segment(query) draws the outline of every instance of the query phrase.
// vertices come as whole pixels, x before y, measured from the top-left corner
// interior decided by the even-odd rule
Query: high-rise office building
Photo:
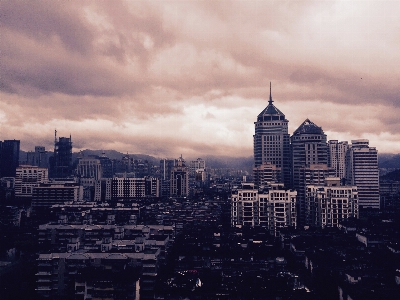
[[[346,164],[346,154],[349,148],[349,145],[347,141],[338,142],[338,140],[330,140],[328,143],[328,166],[334,168],[336,173],[335,176],[340,178],[341,179],[345,178],[345,174],[346,174],[345,170]]]
[[[265,162],[269,162],[277,167],[281,169],[282,174],[280,177],[285,185],[289,187],[290,181],[290,144],[288,130],[288,121],[283,113],[273,105],[271,86],[270,84],[270,94],[268,106],[257,116],[257,120],[255,123],[255,135],[253,136],[254,148],[254,165],[256,168]]]
[[[185,162],[181,156],[177,161],[175,166],[173,168],[171,173],[170,184],[170,195],[174,197],[187,197],[189,194],[189,172],[187,166],[186,168]]]
[[[55,132],[55,139],[54,154],[51,159],[50,170],[50,177],[55,178],[65,178],[71,176],[73,172],[72,167],[72,141],[71,136],[68,138],[64,137],[60,137],[57,142],[56,130]]]
[[[359,140],[352,140],[352,143],[346,157],[346,183],[353,186],[357,186],[358,192],[359,204],[360,208],[380,208],[379,183],[378,152],[375,147],[369,147],[369,141],[366,139],[361,139]]]
[[[300,179],[300,169],[315,164],[328,164],[327,138],[322,129],[307,118],[294,132],[291,138],[292,169],[292,186],[297,190],[301,184]]]
[[[160,160],[160,173],[161,191],[161,195],[164,196],[170,196],[170,182],[172,171],[175,165],[176,161],[175,159],[164,159]]]
[[[291,162],[292,180],[292,187],[298,191],[298,199],[297,203],[298,207],[298,221],[299,225],[306,225],[305,204],[305,185],[309,184],[304,175],[305,169],[306,169],[313,165],[318,165],[322,164],[327,166],[328,160],[327,138],[322,129],[307,118],[294,132],[291,138],[291,150],[292,158]]]
[[[5,140],[2,142],[0,142],[0,177],[16,177],[16,169],[19,165],[19,161],[20,141],[18,140]]]

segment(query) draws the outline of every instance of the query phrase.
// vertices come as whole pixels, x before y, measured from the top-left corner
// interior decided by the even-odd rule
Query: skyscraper
[[[299,226],[306,224],[306,218],[305,211],[306,213],[305,192],[305,185],[309,183],[305,179],[304,172],[305,168],[308,168],[312,165],[322,164],[326,166],[328,161],[327,146],[327,139],[321,127],[317,126],[307,118],[294,132],[291,138],[291,150],[292,158],[291,162],[292,180],[292,187],[298,191],[297,212]]]
[[[307,167],[313,164],[328,164],[327,138],[322,129],[307,118],[294,132],[291,138],[292,169],[292,186],[297,190],[301,184],[300,179],[300,168]]]
[[[64,178],[68,177],[72,175],[72,141],[71,136],[68,138],[64,137],[60,137],[57,142],[56,130],[55,132],[55,138],[54,155],[51,160],[51,172],[50,177],[55,178]]]
[[[19,161],[20,141],[18,140],[4,140],[4,142],[0,142],[0,177],[16,177],[16,169],[19,165]]]
[[[273,105],[271,89],[271,83],[270,86],[270,94],[268,106],[257,116],[257,120],[255,123],[255,135],[253,136],[254,146],[254,165],[256,168],[265,162],[269,162],[279,168],[280,168],[282,173],[280,177],[285,185],[289,187],[290,181],[290,146],[288,130],[288,121],[283,113]]]
[[[335,176],[340,178],[341,179],[345,178],[345,172],[346,162],[345,164],[346,158],[346,154],[349,148],[349,145],[347,141],[338,142],[338,140],[330,140],[328,143],[328,166],[334,168],[336,173]]]
[[[346,157],[346,183],[358,187],[359,206],[365,208],[367,207],[380,209],[379,182],[378,153],[376,147],[369,147],[369,141],[366,139],[362,139],[358,140],[352,140],[352,143]]]
[[[185,164],[185,162],[181,156],[177,161],[175,166],[173,168],[171,173],[170,186],[170,195],[174,197],[187,197],[189,194],[189,173],[188,169]]]

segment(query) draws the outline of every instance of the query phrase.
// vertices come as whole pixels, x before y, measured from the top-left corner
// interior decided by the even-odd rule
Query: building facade
[[[231,226],[250,226],[248,227],[260,226],[267,227],[271,234],[277,236],[281,229],[288,227],[292,227],[296,228],[297,224],[296,207],[296,203],[297,191],[289,190],[284,189],[283,185],[275,184],[271,184],[267,189],[258,191],[252,183],[243,183],[241,188],[231,194]]]
[[[257,167],[253,168],[253,174],[254,182],[256,187],[260,187],[265,186],[271,183],[280,183],[282,182],[281,173],[282,175],[281,168],[278,168],[274,165],[269,162],[264,162],[263,164]]]
[[[28,165],[37,166],[43,168],[49,168],[49,155],[44,146],[35,146],[35,150],[36,151],[32,152],[33,151],[27,152],[27,163]]]
[[[153,197],[160,197],[159,179],[151,177],[140,178],[120,177],[114,177],[111,181],[111,200],[125,200],[138,198]],[[107,181],[105,181],[106,187],[107,190]]]
[[[55,204],[63,204],[66,202],[75,202],[83,200],[83,187],[76,183],[66,182],[53,182],[51,183],[42,183],[38,186],[33,188],[32,201],[32,210],[37,211],[43,209],[48,208]]]
[[[4,140],[2,143],[0,140],[0,177],[16,177],[16,169],[19,165],[19,161],[20,141],[18,140]]]
[[[340,186],[340,177],[332,177],[325,180],[325,186],[315,185],[307,185],[306,192],[307,213],[309,221],[308,225],[319,227],[337,227],[341,221],[351,218],[359,218],[358,199],[357,186]]]
[[[22,165],[17,167],[16,171],[15,186],[15,197],[32,197],[33,193],[33,188],[39,186],[40,183],[44,183],[48,181],[48,168],[42,168],[35,166],[26,165]]]
[[[71,135],[69,138],[65,137],[60,137],[57,142],[56,131],[55,132],[55,139],[54,154],[50,161],[50,178],[66,178],[72,176],[73,172],[72,165],[72,142]]]
[[[380,209],[379,182],[378,153],[376,147],[369,147],[369,141],[366,139],[361,139],[359,140],[353,140],[346,157],[346,183],[353,186],[357,186],[359,202],[359,206],[363,208],[371,208]]]
[[[330,140],[328,143],[328,166],[335,169],[335,176],[341,178],[339,179],[344,179],[346,175],[346,158],[347,152],[349,148],[349,145],[347,141],[338,142],[338,140]]]
[[[83,158],[79,160],[76,171],[77,175],[80,177],[92,178],[96,180],[100,180],[102,177],[102,168],[100,160],[95,158]]]
[[[189,173],[188,169],[185,164],[185,162],[181,156],[176,162],[176,164],[173,168],[171,173],[170,182],[170,196],[175,197],[187,197],[189,194]]]
[[[307,204],[306,191],[308,185],[323,186],[326,184],[326,180],[330,177],[335,177],[335,170],[329,167],[325,164],[312,164],[306,167],[300,168],[299,177],[300,184],[297,190],[298,194],[297,197],[298,211],[297,209],[298,216],[298,220],[299,224],[304,225],[308,225],[313,222],[309,219],[309,215],[307,213]]]
[[[256,168],[260,166],[265,162],[269,162],[281,170],[281,177],[286,186],[289,186],[290,182],[290,144],[288,130],[288,121],[283,113],[273,105],[271,90],[271,85],[270,88],[269,105],[257,116],[257,120],[255,123],[255,133],[253,137],[254,155],[254,165]]]

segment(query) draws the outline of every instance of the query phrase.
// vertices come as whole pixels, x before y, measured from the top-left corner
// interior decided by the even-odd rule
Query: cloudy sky
[[[52,149],[55,128],[60,136],[72,136],[75,151],[82,149],[114,149],[122,152],[151,154],[159,157],[198,156],[209,154],[239,156],[252,156],[254,121],[268,103],[270,80],[275,105],[287,115],[290,134],[307,118],[323,128],[329,139],[348,140],[366,138],[382,153],[400,153],[400,1],[357,0],[329,1],[322,0],[312,1],[115,1],[15,1],[0,0],[0,139],[20,139],[23,151],[32,150],[36,144]]]

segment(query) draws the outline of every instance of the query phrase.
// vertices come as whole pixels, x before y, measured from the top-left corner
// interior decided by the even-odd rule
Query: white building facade
[[[40,183],[44,183],[48,181],[48,168],[43,168],[36,166],[26,165],[22,165],[17,167],[16,171],[15,186],[15,197],[32,197],[33,192],[33,188],[39,186]]]
[[[261,191],[254,188],[254,183],[242,184],[242,188],[232,193],[231,198],[231,226],[248,226],[252,227],[257,226],[267,227],[271,234],[276,236],[282,228],[289,227],[297,227],[296,214],[296,200],[297,192],[292,190],[285,190],[282,185],[276,184],[270,185],[269,190]]]
[[[335,169],[336,174],[335,175],[335,176],[340,178],[341,179],[345,178],[346,174],[346,155],[349,148],[350,147],[347,141],[344,141],[340,142],[337,140],[330,140],[328,143],[328,166]]]
[[[365,138],[360,140],[352,140],[352,143],[347,153],[346,160],[346,184],[358,187],[359,207],[380,209],[379,181],[378,154],[376,147],[369,147],[369,141]]]
[[[337,227],[340,221],[350,218],[359,218],[358,195],[357,186],[340,186],[340,178],[336,177],[337,178],[326,178],[326,186],[314,185],[308,185],[306,189],[306,203],[307,213],[310,221],[309,225],[319,227]]]

